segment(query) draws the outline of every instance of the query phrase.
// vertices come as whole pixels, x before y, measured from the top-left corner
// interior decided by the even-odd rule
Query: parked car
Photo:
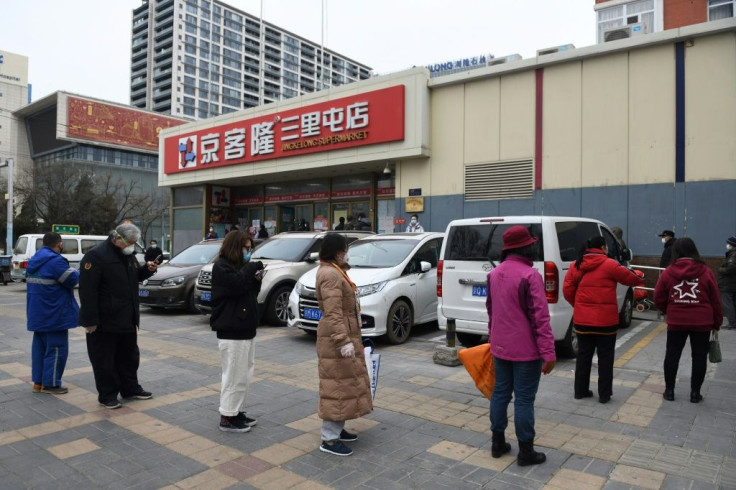
[[[159,266],[157,273],[150,278],[142,282],[139,289],[140,303],[153,308],[184,308],[191,312],[196,312],[194,301],[194,284],[201,268],[206,264],[213,262],[217,256],[223,240],[219,240],[206,240],[193,245],[183,250],[166,263]]]
[[[533,265],[544,279],[551,320],[551,326],[561,354],[574,357],[578,351],[577,340],[572,327],[572,307],[561,294],[561,288],[566,272],[576,259],[579,248],[590,236],[601,235],[605,237],[608,248],[608,255],[626,266],[631,258],[631,251],[623,248],[606,225],[598,220],[575,217],[536,216],[509,216],[455,220],[449,223],[441,253],[437,279],[438,315],[439,328],[445,331],[448,317],[455,320],[458,340],[465,345],[475,345],[488,331],[488,318],[485,304],[487,293],[487,274],[499,262],[502,249],[502,234],[512,226],[521,225],[527,228],[532,235],[539,239],[539,254]],[[617,293],[620,310],[620,328],[629,327],[632,317],[633,289],[619,284]]]
[[[298,278],[304,273],[317,266],[318,254],[322,240],[327,232],[284,232],[273,236],[257,247],[252,255],[251,260],[261,260],[268,271],[264,277],[258,298],[259,310],[264,322],[280,326],[286,325],[289,296]],[[206,315],[211,312],[211,284],[212,264],[202,268],[196,283],[194,298],[196,308]],[[343,234],[349,243],[374,233],[363,231],[338,231],[333,233]]]
[[[44,234],[24,234],[17,238],[14,248],[11,263],[11,278],[15,281],[21,280],[25,282],[26,271],[29,260],[37,251],[43,247],[43,238]],[[107,239],[107,235],[61,235],[63,244],[63,250],[62,254],[69,262],[71,267],[78,268],[81,260],[85,253],[95,246]],[[136,251],[141,247],[137,246]]]
[[[444,233],[425,232],[421,233],[396,233],[376,235],[353,242],[349,248],[349,261],[351,268],[346,272],[358,288],[361,308],[361,335],[371,337],[385,335],[391,344],[401,344],[407,340],[414,325],[435,321],[437,317],[437,305],[436,288],[438,259],[443,240]],[[321,314],[316,296],[316,268],[302,275],[289,298],[289,325],[315,334]]]

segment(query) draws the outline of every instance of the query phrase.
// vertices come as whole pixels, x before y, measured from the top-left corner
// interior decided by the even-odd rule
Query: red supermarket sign
[[[403,140],[404,136],[404,85],[392,87],[276,113],[167,137],[164,144],[164,173],[171,174],[308,154]]]

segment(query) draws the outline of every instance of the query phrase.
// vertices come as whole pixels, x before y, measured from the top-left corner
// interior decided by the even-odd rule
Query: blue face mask
[[[243,258],[244,262],[249,262],[249,261],[251,257],[251,253],[249,252],[243,252]]]

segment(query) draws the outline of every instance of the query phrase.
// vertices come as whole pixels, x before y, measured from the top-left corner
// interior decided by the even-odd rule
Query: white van
[[[568,269],[577,257],[578,250],[587,239],[595,235],[605,236],[610,256],[625,265],[631,258],[631,252],[623,248],[606,225],[598,220],[576,217],[536,216],[507,216],[455,220],[449,223],[442,248],[437,272],[438,320],[440,329],[445,330],[448,318],[455,319],[458,340],[465,345],[474,345],[479,342],[481,337],[488,334],[488,318],[485,304],[487,293],[487,273],[499,263],[502,249],[502,235],[510,226],[522,225],[539,240],[539,255],[532,266],[543,276],[550,312],[552,329],[561,354],[574,357],[578,352],[577,339],[572,330],[572,307],[562,296],[562,284]],[[625,328],[630,325],[632,316],[633,292],[631,288],[619,284],[617,291],[620,310],[620,327]]]
[[[44,234],[27,234],[19,237],[16,242],[13,250],[11,270],[11,278],[16,281],[25,279],[27,266],[30,259],[37,251],[43,247],[43,238]],[[85,253],[95,246],[107,239],[108,235],[61,235],[63,243],[63,251],[62,255],[67,259],[72,267],[78,268],[80,262]]]

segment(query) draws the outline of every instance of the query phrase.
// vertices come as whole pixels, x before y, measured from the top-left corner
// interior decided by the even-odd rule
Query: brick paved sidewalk
[[[25,329],[24,286],[13,284],[0,293],[0,488],[210,488],[364,488],[369,489],[458,488],[736,488],[736,463],[733,458],[736,422],[736,331],[724,331],[721,336],[724,363],[709,366],[702,404],[689,404],[689,348],[683,353],[675,403],[661,400],[665,332],[654,322],[617,353],[613,400],[606,405],[572,398],[573,362],[561,361],[552,375],[543,378],[537,401],[537,445],[549,457],[544,465],[521,468],[514,462],[517,449],[511,430],[507,432],[513,448],[510,455],[491,459],[488,404],[476,391],[464,370],[432,364],[433,341],[413,340],[402,346],[378,345],[382,360],[375,412],[346,426],[360,435],[351,458],[339,458],[318,451],[320,420],[316,417],[317,379],[313,337],[283,328],[260,328],[256,345],[256,378],[250,391],[248,415],[258,419],[258,425],[245,435],[218,431],[219,353],[205,317],[143,309],[140,378],[145,389],[155,392],[152,400],[126,402],[121,410],[107,410],[98,406],[82,328],[70,332],[70,360],[63,380],[71,391],[61,396],[33,393],[30,384],[30,335]]]

